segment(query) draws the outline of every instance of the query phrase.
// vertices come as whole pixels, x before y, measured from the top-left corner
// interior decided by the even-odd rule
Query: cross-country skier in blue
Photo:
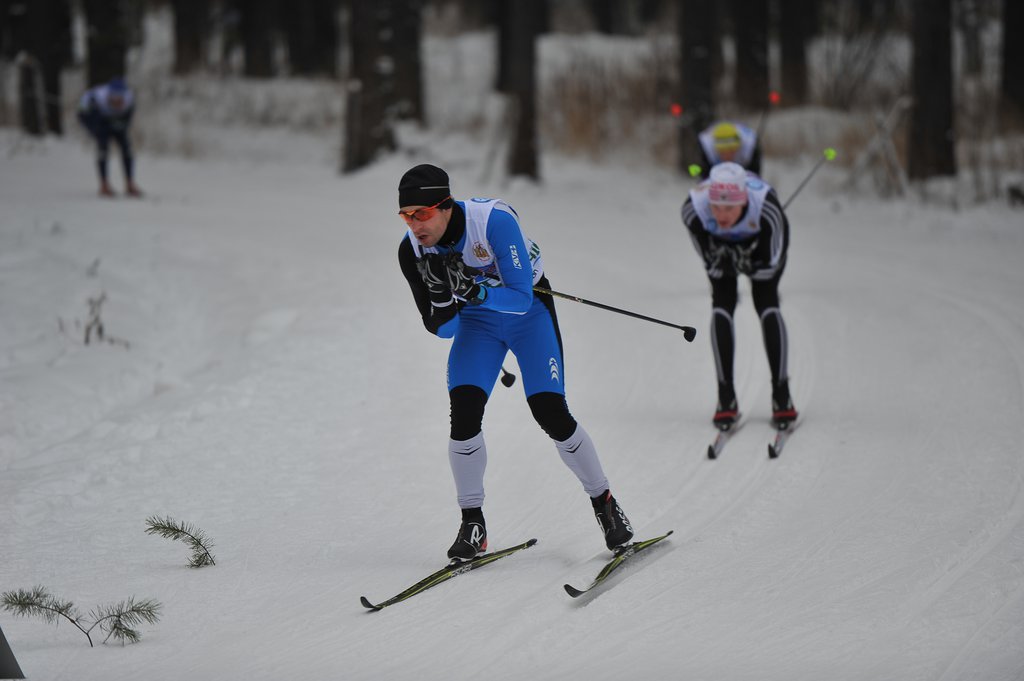
[[[446,171],[425,163],[406,171],[399,184],[399,213],[409,228],[397,251],[401,267],[427,330],[441,338],[453,338],[447,366],[451,421],[448,454],[462,516],[461,528],[447,555],[453,560],[469,560],[487,549],[487,531],[482,511],[487,453],[482,430],[484,408],[509,350],[517,357],[527,401],[537,423],[551,437],[560,456],[588,494],[609,550],[628,543],[634,534],[628,520],[611,492],[592,440],[570,413],[565,400],[563,352],[552,296],[533,293],[534,284],[548,288],[538,246],[523,236],[517,213],[502,200],[479,198],[454,201]]]
[[[97,146],[97,169],[100,182],[99,195],[110,198],[115,195],[108,180],[108,153],[111,139],[120,148],[126,195],[139,198],[143,194],[134,181],[134,160],[129,135],[129,128],[135,109],[134,94],[122,78],[114,78],[110,82],[88,89],[80,98],[78,116],[80,122],[94,139]]]
[[[733,380],[733,366],[735,345],[733,316],[737,302],[738,277],[743,274],[750,278],[753,303],[761,321],[764,343],[772,379],[772,420],[777,424],[788,424],[799,416],[791,398],[788,381],[788,338],[780,307],[778,287],[785,268],[789,243],[789,224],[773,188],[737,163],[727,162],[711,167],[710,178],[692,190],[682,207],[682,219],[698,252],[702,257],[712,290],[712,313],[711,336],[718,382],[718,402],[713,420],[718,427],[729,428],[740,415]]]

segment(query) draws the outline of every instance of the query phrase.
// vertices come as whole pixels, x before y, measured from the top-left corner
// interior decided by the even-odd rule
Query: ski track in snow
[[[961,215],[914,203],[822,198],[811,184],[789,210],[794,240],[782,288],[794,397],[804,419],[779,460],[768,460],[770,387],[760,331],[745,282],[737,312],[736,384],[747,422],[715,462],[706,459],[714,397],[707,283],[678,217],[683,182],[552,159],[546,185],[474,186],[475,169],[453,169],[457,193],[506,196],[541,247],[554,289],[699,328],[690,345],[677,332],[567,301],[559,301],[570,408],[594,438],[614,489],[642,538],[673,529],[675,534],[591,595],[569,600],[561,585],[588,583],[607,558],[586,499],[529,413],[520,386],[496,386],[487,410],[488,528],[495,549],[537,536],[537,546],[378,613],[365,613],[357,598],[386,599],[440,566],[458,521],[446,456],[445,343],[424,334],[394,259],[402,228],[393,213],[393,187],[412,159],[392,158],[350,177],[289,161],[274,167],[145,160],[145,178],[158,200],[102,202],[67,189],[87,181],[88,153],[73,143],[51,141],[0,166],[0,313],[12,321],[0,338],[0,510],[9,521],[0,538],[0,590],[45,585],[85,609],[131,596],[158,598],[166,609],[137,645],[88,647],[75,630],[0,613],[5,633],[29,678],[450,679],[453,660],[498,680],[620,677],[753,679],[1019,679],[1024,673],[1024,479],[1019,447],[1024,432],[1024,310],[1019,260],[1024,244],[1006,211],[978,208]],[[217,566],[190,571],[185,546],[144,535],[144,519],[154,513],[191,521],[212,535]],[[132,344],[86,346],[55,323],[83,317],[85,297],[105,289],[107,330]],[[808,169],[802,167],[776,171],[783,199]]]

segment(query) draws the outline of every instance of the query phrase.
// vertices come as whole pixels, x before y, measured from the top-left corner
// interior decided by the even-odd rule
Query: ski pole
[[[777,106],[780,101],[780,96],[778,92],[773,90],[769,95],[769,104],[765,106],[762,110],[756,131],[756,138],[759,143],[763,140],[763,132],[767,115],[771,106]]]
[[[692,342],[696,334],[696,328],[689,326],[683,326],[633,312],[592,301],[575,296],[555,291],[534,285],[533,290],[539,293],[546,294],[589,305],[628,316],[675,328],[683,331],[684,337],[687,342]]]
[[[836,156],[836,152],[832,147],[824,149],[823,157],[820,159],[782,207],[785,210],[817,171],[825,162],[833,160]]]

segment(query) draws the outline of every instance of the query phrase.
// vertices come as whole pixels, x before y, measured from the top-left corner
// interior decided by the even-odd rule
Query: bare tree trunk
[[[597,30],[602,33],[610,35],[633,35],[639,32],[641,7],[637,0],[589,0],[590,10],[594,17]]]
[[[128,23],[124,0],[82,0],[87,27],[88,42],[87,75],[88,86],[92,86],[107,82],[113,78],[125,76],[127,68],[126,56]]]
[[[741,0],[735,4],[742,7],[743,12],[735,21],[736,52],[737,56],[735,90],[735,96],[738,104],[743,108],[749,110],[761,110],[768,105],[769,87],[768,41],[768,0]]]
[[[909,127],[908,160],[908,176],[912,179],[925,179],[936,176],[956,175],[953,114],[952,41],[952,15],[951,0],[913,0],[913,29],[912,90],[914,100]]]
[[[63,135],[64,131],[63,118],[61,76],[62,66],[58,63],[54,63],[52,59],[46,58],[42,65],[42,85],[46,123],[48,131],[57,135]]]
[[[542,5],[541,0],[515,0],[511,4],[509,20],[508,60],[509,92],[514,112],[514,127],[508,162],[509,176],[526,176],[536,180],[540,180],[537,144],[536,97],[536,49],[537,21]]]
[[[8,67],[11,66],[20,48],[17,37],[24,33],[23,24],[23,12],[16,12],[11,5],[11,0],[0,0],[0,81],[7,82]],[[15,111],[17,103],[8,101],[7,93],[5,88],[0,88],[0,125],[11,125],[18,119]]]
[[[807,103],[808,91],[808,76],[806,46],[810,31],[808,23],[810,11],[813,0],[779,0],[779,34],[781,53],[781,103],[790,106],[799,106]]]
[[[64,131],[63,120],[61,74],[64,68],[71,65],[73,60],[72,9],[71,0],[51,0],[51,5],[47,13],[48,27],[48,49],[44,50],[44,90],[46,94],[46,109],[48,126],[51,132],[62,136]]]
[[[495,90],[500,93],[506,94],[510,93],[510,78],[509,73],[512,66],[509,60],[512,54],[509,43],[513,8],[515,0],[496,0],[497,4],[497,64],[495,78]]]
[[[680,50],[680,93],[678,99],[682,105],[684,113],[680,120],[679,139],[679,168],[685,174],[688,166],[701,158],[697,137],[698,133],[712,122],[714,115],[712,72],[714,58],[713,54],[717,47],[713,32],[715,6],[703,0],[682,0],[677,16]]]
[[[514,20],[513,13],[522,10],[516,7],[518,0],[492,0],[494,21],[497,33],[497,66],[494,89],[500,93],[507,94],[511,93],[510,72],[515,66],[510,61],[513,50],[510,45],[512,26]],[[534,12],[533,25],[533,31],[536,36],[548,31],[550,22],[548,0],[530,0],[529,4]],[[480,3],[491,7],[490,2]]]
[[[287,28],[289,63],[293,74],[300,75],[333,77],[337,75],[337,53],[339,41],[337,18],[338,4],[337,0],[291,0],[286,4],[281,6],[282,18]]]
[[[963,37],[963,70],[965,75],[976,76],[981,75],[983,62],[981,42],[981,33],[979,0],[958,0],[954,7],[956,14],[956,24],[960,30]]]
[[[393,129],[394,110],[388,106],[396,100],[394,56],[395,33],[392,29],[395,11],[395,0],[349,0],[350,9],[348,42],[351,46],[351,70],[346,103],[345,145],[341,172],[353,172],[371,163],[381,151],[395,149],[395,141]]]
[[[205,45],[209,16],[206,0],[173,0],[175,57],[173,69],[174,74],[181,75],[195,72],[204,66]]]
[[[69,0],[36,0],[23,6],[17,47],[30,55],[33,61],[33,70],[38,74],[31,77],[34,83],[29,90],[38,98],[38,106],[44,117],[38,122],[39,130],[63,134],[61,100],[62,96],[60,77],[63,67],[71,61],[71,9]]]
[[[18,82],[21,128],[25,133],[35,136],[43,136],[47,132],[43,89],[42,68],[37,58],[23,51],[18,57]]]
[[[1024,3],[1013,0],[1003,0],[1002,35],[1001,106],[1004,117],[1008,123],[1017,127],[1024,123],[1024,41],[1021,37],[1024,33]]]
[[[395,74],[396,92],[398,99],[396,103],[396,114],[400,119],[413,120],[423,125],[425,120],[421,53],[422,37],[422,20],[423,0],[400,0],[394,26],[396,35],[395,46]]]
[[[454,3],[458,6],[457,12],[460,23],[463,27],[470,29],[479,29],[497,25],[499,21],[499,6],[504,0],[458,0]]]
[[[616,3],[612,0],[589,0],[588,4],[598,32],[608,34],[614,34],[622,30],[617,27],[616,15]]]
[[[244,0],[238,4],[241,12],[241,30],[245,61],[244,73],[247,77],[268,78],[274,76],[273,37],[275,10],[275,0]]]

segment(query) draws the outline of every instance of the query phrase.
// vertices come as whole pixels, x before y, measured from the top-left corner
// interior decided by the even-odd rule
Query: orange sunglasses
[[[424,222],[432,218],[440,205],[452,198],[450,195],[432,206],[419,208],[410,210],[399,210],[398,213],[406,222],[418,221],[416,222]]]

